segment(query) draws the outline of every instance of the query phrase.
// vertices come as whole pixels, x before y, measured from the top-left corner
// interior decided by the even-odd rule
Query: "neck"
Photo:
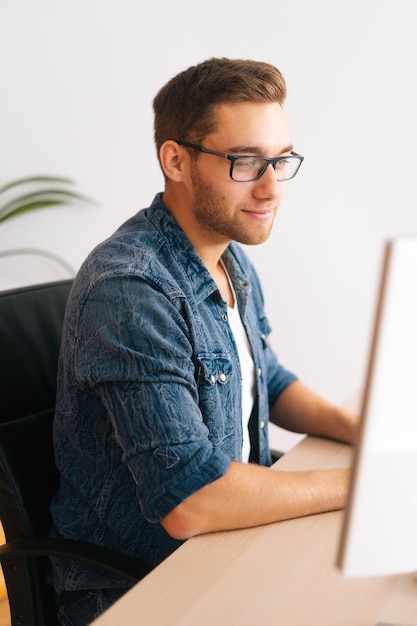
[[[187,198],[181,197],[171,191],[165,191],[163,198],[164,204],[168,208],[202,260],[207,269],[213,277],[218,273],[218,267],[220,260],[230,241],[221,236],[208,233],[204,230],[195,218],[193,212],[187,202]]]
[[[180,208],[188,205],[184,198],[178,198],[171,192],[165,191],[163,198],[164,203],[172,214],[200,257],[218,287],[223,298],[231,308],[234,306],[234,301],[233,292],[230,285],[227,273],[221,261],[221,257],[231,241],[218,237],[217,241],[214,237],[210,238],[206,232],[202,230],[195,218],[191,210],[184,210]]]
[[[230,308],[233,308],[235,303],[234,299],[234,295],[229,279],[227,272],[222,262],[219,261],[215,272],[210,274],[216,283],[224,300],[225,300]]]

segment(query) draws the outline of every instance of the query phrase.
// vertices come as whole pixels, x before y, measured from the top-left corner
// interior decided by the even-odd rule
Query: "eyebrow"
[[[234,155],[244,154],[259,155],[263,156],[261,150],[256,146],[235,146],[237,147],[230,148],[230,152],[236,154]],[[280,155],[289,152],[293,152],[293,146],[294,145],[290,144],[280,152]]]

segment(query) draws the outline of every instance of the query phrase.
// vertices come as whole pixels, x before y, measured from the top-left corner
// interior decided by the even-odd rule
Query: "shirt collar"
[[[147,217],[153,225],[169,243],[171,250],[177,261],[183,268],[185,273],[192,284],[192,288],[197,300],[206,298],[218,290],[216,285],[197,252],[163,201],[162,192],[157,194],[147,212]],[[238,244],[232,242],[221,256],[239,298],[242,292],[248,292],[249,284],[247,276],[239,261],[236,248]]]

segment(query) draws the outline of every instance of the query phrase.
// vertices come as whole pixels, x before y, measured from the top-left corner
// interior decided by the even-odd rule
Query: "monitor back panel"
[[[400,237],[387,243],[386,248],[365,389],[359,438],[355,450],[352,482],[343,526],[338,563],[346,576],[384,575],[417,570],[417,237]]]

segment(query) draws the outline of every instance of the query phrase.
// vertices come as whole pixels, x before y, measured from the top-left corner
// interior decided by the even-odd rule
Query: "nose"
[[[262,175],[254,184],[253,192],[256,197],[260,199],[279,200],[283,195],[285,186],[285,182],[276,180],[276,173],[272,164],[269,164],[265,171]]]

